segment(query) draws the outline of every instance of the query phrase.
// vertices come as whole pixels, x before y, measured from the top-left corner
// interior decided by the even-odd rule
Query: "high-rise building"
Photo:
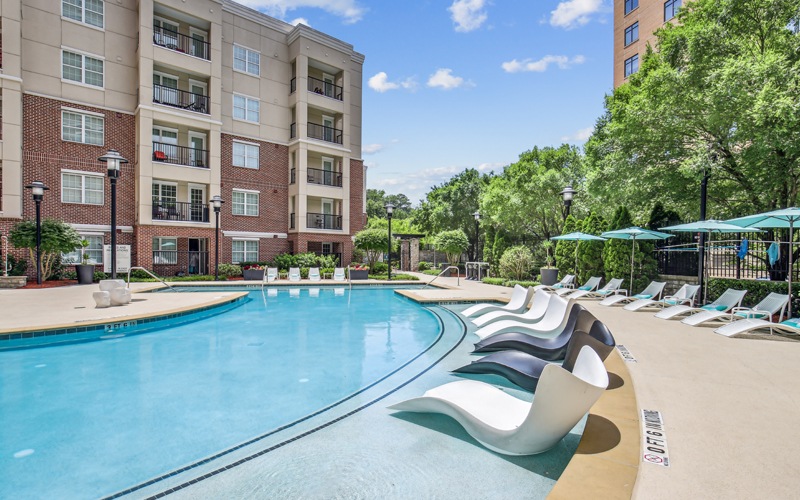
[[[361,158],[362,56],[346,43],[301,24],[295,27],[229,0],[142,0],[134,1],[70,0],[0,0],[2,124],[0,151],[0,230],[4,235],[21,218],[33,218],[34,204],[26,185],[38,179],[49,187],[42,205],[43,216],[59,218],[74,226],[90,245],[84,251],[99,265],[110,239],[110,189],[105,165],[97,159],[114,148],[127,160],[117,185],[117,243],[131,246],[132,263],[164,275],[213,273],[215,224],[208,200],[219,194],[224,201],[220,216],[220,262],[268,261],[281,252],[336,254],[344,264],[351,262],[352,236],[365,224],[365,168]]]
[[[626,82],[629,76],[637,72],[648,43],[655,45],[655,31],[666,23],[674,19],[678,10],[682,4],[682,0],[614,0],[614,88]]]

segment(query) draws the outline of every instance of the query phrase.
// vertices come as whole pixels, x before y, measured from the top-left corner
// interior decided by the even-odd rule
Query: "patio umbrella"
[[[565,235],[561,235],[549,238],[553,240],[576,241],[575,256],[575,266],[576,276],[578,273],[578,246],[580,241],[604,241],[607,239],[590,234],[579,232],[574,232]]]
[[[788,306],[788,314],[791,319],[792,313],[792,303],[791,299],[792,291],[792,275],[793,259],[792,250],[794,225],[800,220],[800,208],[794,207],[790,207],[768,212],[727,220],[725,222],[742,227],[769,228],[789,228],[789,234],[788,277],[788,286],[790,299]]]
[[[632,240],[631,259],[630,293],[633,293],[633,277],[634,263],[635,245],[637,240],[656,240],[670,238],[672,235],[656,231],[634,226],[628,228],[608,231],[601,234],[602,237],[612,239],[628,239]]]

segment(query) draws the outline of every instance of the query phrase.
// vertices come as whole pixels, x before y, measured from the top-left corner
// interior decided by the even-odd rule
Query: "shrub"
[[[539,281],[523,280],[509,280],[504,283],[505,286],[510,287],[514,287],[515,285],[519,285],[523,287],[533,287],[539,285],[540,283]]]
[[[93,281],[96,282],[107,279],[108,275],[104,272],[100,271],[95,271],[93,275]]]
[[[73,270],[63,270],[61,274],[61,279],[68,280],[77,280],[77,272]]]
[[[743,280],[719,278],[712,278],[708,280],[707,289],[707,300],[712,301],[720,296],[725,290],[729,288],[741,290],[749,290],[742,302],[742,306],[753,307],[762,300],[770,293],[788,294],[788,282],[784,281],[748,280]],[[793,283],[793,294],[792,309],[795,314],[800,310],[800,283]]]
[[[604,241],[580,241],[577,247],[578,263],[579,272],[576,280],[582,283],[592,276],[605,276],[604,271],[602,253]],[[585,219],[583,223],[582,232],[598,236],[602,233],[605,226],[604,221],[593,211],[589,217]]]
[[[486,277],[481,280],[481,281],[486,284],[502,286],[504,285],[505,279],[501,278]]]
[[[226,278],[233,277],[242,276],[242,270],[241,266],[234,264],[230,264],[224,263],[219,265],[219,275]]]
[[[277,267],[281,271],[288,271],[289,268],[293,267],[297,267],[297,261],[294,255],[287,253],[283,253],[275,256],[272,267]]]
[[[400,280],[417,281],[420,279],[412,275],[404,274],[396,274],[392,273],[392,280]],[[388,272],[383,274],[370,274],[370,279],[383,280],[388,280]]]
[[[527,247],[521,245],[512,247],[506,250],[500,260],[500,272],[502,277],[519,280],[528,277],[533,266],[533,256],[531,252]]]
[[[555,247],[555,264],[559,269],[560,278],[567,274],[575,274],[575,254],[576,242],[568,240],[557,240]],[[569,215],[566,219],[562,230],[562,234],[568,234],[576,231],[580,231],[582,227],[582,222],[575,219],[573,215]]]
[[[311,252],[295,254],[295,259],[296,265],[292,267],[306,268],[315,267],[319,267],[318,262],[319,258],[315,253]]]
[[[186,275],[184,276],[177,276],[166,278],[165,281],[173,282],[190,281],[215,281],[215,277],[212,275]]]
[[[43,281],[48,279],[54,272],[59,270],[61,254],[71,252],[80,246],[81,238],[75,229],[62,221],[47,218],[41,222],[41,243],[40,247],[41,257],[41,277]],[[17,248],[25,248],[29,250],[30,260],[35,266],[36,258],[36,225],[34,221],[25,220],[16,224],[9,233],[9,241]]]
[[[26,273],[28,262],[24,260],[20,259],[16,259],[13,255],[8,255],[8,274],[11,276],[24,276]]]
[[[383,262],[376,262],[371,266],[369,270],[369,274],[373,275],[374,274],[384,274],[388,276],[388,265]]]
[[[139,280],[148,280],[153,278],[148,274],[148,273],[143,270],[135,269],[136,270],[132,270],[130,275],[132,280],[134,279]]]
[[[462,254],[466,251],[469,246],[469,241],[464,231],[459,229],[448,231],[443,231],[436,236],[434,242],[436,249],[445,253],[450,264],[457,264],[460,260]]]
[[[431,264],[423,261],[419,263],[418,267],[418,271],[423,272],[427,270],[431,269]]]

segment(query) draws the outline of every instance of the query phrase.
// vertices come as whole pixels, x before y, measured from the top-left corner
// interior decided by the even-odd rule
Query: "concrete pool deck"
[[[611,377],[614,390],[608,391],[592,410],[576,454],[551,493],[551,498],[574,498],[578,495],[608,498],[750,498],[754,497],[791,498],[800,490],[800,478],[792,472],[790,448],[800,439],[800,393],[795,386],[800,374],[800,343],[725,337],[713,333],[713,329],[654,319],[651,313],[601,307],[591,300],[581,302],[613,331],[618,344],[624,344],[638,362],[625,364],[615,351],[605,364],[620,380]],[[76,322],[101,321],[201,307],[231,292],[212,292],[196,294],[135,294],[132,305],[96,310],[90,295],[97,285],[88,285],[36,290],[0,290],[0,331],[57,327]],[[663,418],[671,463],[669,468],[640,462],[641,429],[638,417],[640,409],[659,410]],[[413,292],[434,302],[508,299],[511,289],[451,278],[437,279],[449,289],[429,289]],[[613,476],[618,481],[607,490],[592,478],[604,479]],[[153,284],[132,284],[134,290],[152,288]]]

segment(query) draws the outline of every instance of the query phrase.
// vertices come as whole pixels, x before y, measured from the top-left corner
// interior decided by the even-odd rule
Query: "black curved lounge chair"
[[[509,350],[490,354],[480,359],[453,371],[459,373],[496,374],[504,377],[513,383],[531,392],[535,392],[540,378],[548,362],[539,358],[524,352]],[[588,334],[579,330],[574,331],[567,346],[565,360],[562,367],[568,371],[572,371],[581,348],[586,345],[595,350],[601,359],[605,360],[616,345],[613,336],[605,325],[599,321],[595,321],[592,325]]]
[[[515,350],[527,353],[544,360],[557,360],[564,359],[569,341],[574,331],[579,330],[585,332],[589,332],[593,323],[599,320],[581,304],[575,304],[570,312],[570,317],[564,329],[558,336],[550,338],[542,338],[519,332],[508,332],[489,337],[475,344],[474,353],[483,353],[507,350]]]

